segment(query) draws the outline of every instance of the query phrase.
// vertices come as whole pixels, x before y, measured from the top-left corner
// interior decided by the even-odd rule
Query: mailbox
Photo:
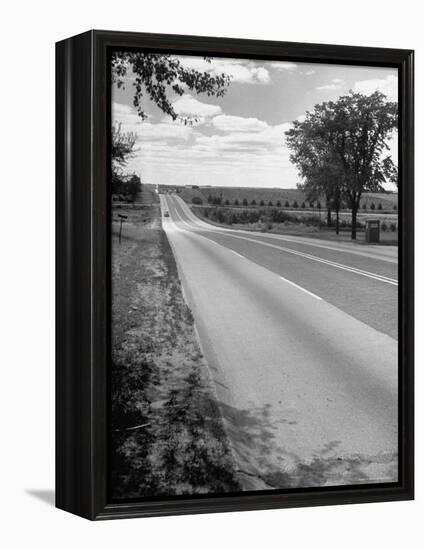
[[[366,223],[366,242],[373,243],[378,243],[380,240],[380,221],[378,220],[367,220]]]

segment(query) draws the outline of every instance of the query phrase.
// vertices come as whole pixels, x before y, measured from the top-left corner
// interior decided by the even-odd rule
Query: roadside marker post
[[[119,239],[119,244],[121,244],[122,228],[123,223],[128,217],[128,216],[120,214],[118,214],[118,216],[120,219]]]

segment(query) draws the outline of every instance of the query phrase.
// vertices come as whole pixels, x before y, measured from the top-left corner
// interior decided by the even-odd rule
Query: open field
[[[294,202],[297,202],[299,209],[304,201],[307,208],[310,204],[305,195],[300,189],[258,188],[222,187],[200,187],[196,189],[188,188],[180,188],[180,197],[190,204],[195,196],[203,200],[203,204],[207,204],[209,197],[221,199],[223,205],[227,200],[230,206],[234,206],[236,199],[241,207],[243,200],[247,201],[248,205],[251,205],[253,200],[258,206],[262,200],[267,207],[271,201],[273,206],[277,206],[277,202],[280,201],[282,206],[286,206],[287,201],[292,208]],[[398,197],[397,193],[365,193],[361,201],[361,206],[360,210],[364,210],[364,205],[369,213],[371,210],[371,205],[374,204],[376,212],[380,203],[383,211],[396,211],[398,203]],[[325,205],[325,198],[320,201],[323,209]]]
[[[167,237],[161,227],[158,206],[127,207],[120,205],[119,209],[113,211],[112,241],[112,365],[111,382],[112,404],[112,498],[127,498],[160,495],[227,492],[239,489],[234,472],[233,461],[207,365],[196,338],[192,314],[184,300],[175,262]],[[128,216],[123,228],[121,245],[117,237],[119,225],[116,221],[118,212]]]
[[[268,223],[264,222],[248,223],[234,223],[230,224],[217,221],[210,215],[206,216],[205,213],[206,208],[195,206],[190,206],[193,213],[200,219],[210,224],[231,229],[266,233],[283,235],[304,236],[320,239],[328,239],[338,241],[351,241],[351,232],[349,227],[341,226],[339,236],[335,232],[334,227],[329,228],[324,225],[313,225],[307,222],[294,223],[287,221],[283,223]],[[384,227],[388,228],[380,232],[380,244],[385,245],[397,245],[398,239],[398,229],[392,230],[390,224],[397,225],[397,219],[392,221],[387,214]],[[363,227],[357,229],[357,243],[365,243],[365,231]],[[379,216],[380,221],[385,218],[383,214]],[[358,221],[361,222],[361,218],[358,215]],[[307,212],[303,217],[307,218]],[[370,215],[365,219],[370,219]]]

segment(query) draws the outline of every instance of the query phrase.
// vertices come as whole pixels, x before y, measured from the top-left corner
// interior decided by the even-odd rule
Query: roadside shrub
[[[297,207],[299,206],[296,200],[293,202],[293,207],[295,208],[299,208]]]
[[[260,202],[260,206],[265,206],[264,200],[261,200]]]
[[[118,194],[122,196],[123,200],[127,202],[134,202],[138,194],[141,190],[141,182],[139,176],[135,175],[123,177],[113,176],[112,181],[112,191],[114,194]]]
[[[393,210],[397,210],[397,206],[395,203],[393,206]]]
[[[239,203],[238,199],[235,199],[234,204],[234,205],[238,206],[239,204]]]
[[[367,206],[365,202],[362,204],[362,209],[365,210],[367,209]]]
[[[278,200],[276,204],[277,207],[281,207],[282,205],[280,200]]]
[[[374,211],[375,209],[375,205],[373,201],[370,206],[370,209]]]
[[[230,204],[228,199],[226,199],[224,204],[227,205],[229,205]]]
[[[285,206],[286,208],[290,207],[289,201],[287,199],[285,202]]]
[[[192,204],[198,205],[202,205],[203,203],[202,199],[199,197],[193,197],[192,200]]]
[[[305,205],[306,207],[304,200],[301,205],[301,208],[305,208]]]
[[[273,205],[272,201],[270,200],[268,204],[269,207],[272,207]]]
[[[256,201],[253,199],[251,202],[252,207],[253,206],[256,205]]]
[[[394,232],[395,230],[396,232],[396,223],[392,222],[391,224],[390,222],[390,231]]]
[[[309,202],[309,207],[313,209],[314,207],[314,202],[312,201]]]
[[[317,204],[317,207],[320,211],[321,207],[321,203],[319,201]]]
[[[210,205],[213,201],[213,197],[210,195],[209,194],[207,201]]]
[[[243,206],[248,206],[248,202],[246,198],[242,200],[244,201],[242,202]]]
[[[382,205],[380,202],[378,205],[378,210],[382,210],[383,208],[382,209]]]
[[[383,222],[381,225],[381,230],[385,232],[386,230],[387,232],[388,227],[386,223],[387,222]]]

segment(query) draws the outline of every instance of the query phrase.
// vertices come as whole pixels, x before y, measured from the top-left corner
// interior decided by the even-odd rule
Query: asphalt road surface
[[[200,221],[177,195],[161,195],[162,221],[175,255],[187,300],[192,310],[203,351],[208,361],[237,466],[239,478],[245,490],[359,484],[397,481],[397,257],[395,248],[359,245],[226,229]]]

